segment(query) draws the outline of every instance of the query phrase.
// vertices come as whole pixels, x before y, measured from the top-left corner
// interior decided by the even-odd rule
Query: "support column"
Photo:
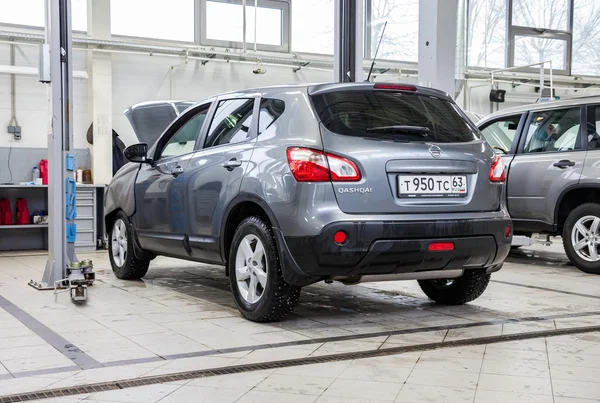
[[[455,71],[457,24],[457,0],[419,0],[419,49],[418,80],[420,85],[436,88],[448,93],[451,97],[455,98]]]
[[[49,254],[42,280],[42,285],[29,283],[35,287],[53,287],[56,282],[65,278],[67,265],[71,262],[76,261],[72,236],[73,217],[67,214],[67,203],[70,210],[74,204],[74,184],[72,167],[66,163],[67,155],[72,149],[72,120],[73,114],[72,63],[71,2],[62,0],[46,0],[46,7],[47,35],[46,39],[50,46],[50,57],[52,117],[52,131],[48,137],[48,161],[49,175],[48,188],[49,226],[48,230],[49,246]]]
[[[112,177],[112,57],[110,53],[89,51],[87,56],[88,76],[88,96],[90,112],[93,124],[93,143],[91,161],[94,184],[108,184]],[[106,40],[111,40],[110,0],[88,0],[88,35],[95,39]]]
[[[364,1],[360,0],[335,0],[335,18],[334,59],[334,81],[339,82],[353,82],[364,81],[363,57],[364,53]]]

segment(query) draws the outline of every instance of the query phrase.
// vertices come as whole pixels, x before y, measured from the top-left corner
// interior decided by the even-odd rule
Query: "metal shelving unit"
[[[76,252],[93,251],[97,249],[97,240],[104,238],[104,232],[102,216],[104,211],[102,207],[104,190],[104,185],[89,185],[83,184],[77,186],[76,200],[77,216],[76,220],[77,232],[75,247]],[[19,225],[13,224],[11,225],[0,225],[0,251],[41,250],[48,250],[48,224],[33,224]],[[14,218],[16,199],[21,197],[27,200],[28,208],[30,215],[39,210],[48,211],[48,185],[15,185],[1,184],[0,189],[0,199],[5,198],[9,199]]]
[[[29,224],[25,225],[0,225],[0,230],[19,229],[25,229],[38,228],[42,229],[44,228],[48,228],[48,224]]]

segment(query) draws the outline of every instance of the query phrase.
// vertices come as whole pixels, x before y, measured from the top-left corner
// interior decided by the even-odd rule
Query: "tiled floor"
[[[94,260],[98,278],[85,305],[74,306],[67,295],[36,291],[25,284],[31,279],[40,280],[46,256],[0,256],[0,397],[20,393],[142,377],[266,362],[430,344],[460,342],[463,346],[360,359],[203,378],[64,398],[59,401],[174,402],[366,402],[370,401],[433,402],[513,402],[600,402],[600,332],[546,337],[544,332],[600,325],[600,276],[587,275],[567,264],[559,248],[536,247],[512,255],[502,271],[494,275],[486,293],[470,305],[455,307],[436,305],[425,299],[415,282],[372,283],[353,286],[317,284],[304,289],[299,306],[289,319],[277,324],[255,324],[242,319],[235,308],[221,268],[167,259],[156,259],[144,281],[122,282],[112,275],[105,252],[81,256]],[[527,340],[468,345],[474,339],[534,333],[541,336]]]

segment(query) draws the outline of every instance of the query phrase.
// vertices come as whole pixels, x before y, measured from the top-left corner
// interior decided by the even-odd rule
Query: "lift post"
[[[52,127],[48,136],[48,160],[49,170],[48,193],[49,219],[49,254],[41,283],[31,280],[29,284],[39,290],[44,290],[68,287],[74,302],[84,301],[87,297],[87,286],[92,284],[94,279],[92,261],[78,262],[75,252],[75,222],[76,212],[75,205],[76,185],[73,173],[76,169],[75,158],[71,151],[73,144],[72,134],[73,108],[72,102],[73,96],[71,6],[71,0],[46,0],[46,44],[41,48],[40,61],[40,81],[50,83],[51,97]],[[50,74],[43,68],[49,65]]]

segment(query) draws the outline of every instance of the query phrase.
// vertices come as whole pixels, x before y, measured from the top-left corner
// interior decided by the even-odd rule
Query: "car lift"
[[[48,144],[49,177],[48,186],[49,224],[48,236],[49,242],[49,255],[41,282],[30,281],[29,285],[38,290],[53,290],[57,294],[59,288],[69,292],[73,303],[85,302],[87,298],[87,287],[93,284],[95,277],[92,260],[78,261],[75,252],[76,229],[75,225],[76,211],[75,207],[76,185],[73,174],[76,168],[75,157],[71,152],[73,145],[72,133],[73,129],[72,51],[71,0],[46,0],[46,40],[40,49],[39,81],[43,83],[51,83],[50,87],[52,110],[52,118]]]

